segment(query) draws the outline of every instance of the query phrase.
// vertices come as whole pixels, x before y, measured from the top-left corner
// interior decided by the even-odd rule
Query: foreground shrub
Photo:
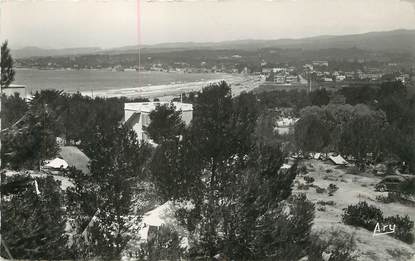
[[[414,204],[411,200],[407,199],[408,198],[404,195],[400,193],[396,192],[388,192],[387,196],[385,196],[381,195],[376,197],[377,200],[383,203],[387,203],[386,204],[390,203],[397,202],[410,205],[410,204]]]
[[[347,174],[357,175],[361,174],[361,172],[359,168],[353,165],[353,166],[348,167],[346,171]]]
[[[305,176],[304,179],[308,185],[309,184],[310,184],[314,182],[316,180],[314,178],[309,176]]]
[[[415,178],[411,178],[403,182],[400,186],[400,190],[403,195],[408,196],[415,195]]]
[[[164,225],[149,231],[149,238],[147,242],[141,246],[142,250],[143,258],[147,257],[147,260],[180,260],[184,255],[185,249],[181,245],[182,239],[179,234],[174,227],[166,225],[165,227]]]
[[[394,216],[392,216],[385,218],[383,223],[386,225],[395,225],[395,232],[390,234],[389,235],[400,240],[409,244],[412,244],[414,241],[414,236],[412,232],[412,231],[414,227],[414,222],[410,220],[409,216],[402,217],[398,215]]]
[[[326,207],[324,206],[321,206],[317,207],[317,210],[323,212],[327,211],[326,210]]]
[[[346,208],[344,210],[342,217],[343,222],[348,225],[362,227],[368,230],[373,230],[378,222],[383,222],[383,215],[382,211],[374,206],[369,206],[366,201],[362,201],[355,205],[350,205]]]
[[[315,189],[316,189],[316,193],[321,194],[326,192],[326,189],[324,188],[322,188],[318,186],[316,186]]]
[[[306,254],[304,251],[310,243],[310,234],[315,211],[313,203],[308,200],[304,194],[292,195],[286,202],[281,204],[277,210],[266,214],[259,222],[254,242],[255,246],[254,248],[256,252],[255,257],[261,260],[297,260]]]
[[[336,261],[352,261],[356,260],[356,254],[354,250],[356,246],[354,236],[340,230],[331,230],[328,236],[322,232],[319,234],[315,234],[311,236],[311,242],[309,248],[307,249],[308,257],[308,261],[319,261],[323,260]]]
[[[298,169],[300,174],[307,174],[308,172],[306,165],[300,165]]]
[[[390,226],[395,226],[395,232],[388,235],[398,239],[411,245],[415,241],[412,231],[414,227],[414,223],[408,216],[402,217],[398,215],[384,218],[383,217],[382,211],[374,206],[370,206],[365,202],[360,202],[356,205],[349,205],[344,211],[342,218],[344,223],[350,225],[362,227],[368,230],[372,231],[376,226],[378,222],[380,225],[380,229],[382,229],[383,225]]]
[[[332,183],[327,187],[327,188],[329,196],[331,196],[335,193],[334,192],[338,190],[338,186]]]
[[[311,185],[307,184],[299,183],[297,188],[299,189],[297,190],[308,190],[309,189]]]
[[[321,200],[317,202],[318,205],[327,206],[325,205],[333,206],[337,204],[333,201],[332,200],[328,201],[323,201]]]
[[[65,213],[63,209],[63,194],[60,187],[60,182],[55,180],[52,176],[34,178],[27,175],[21,175],[20,174],[9,177],[2,175],[2,192],[5,193],[4,189],[7,187],[15,188],[9,190],[8,199],[1,202],[1,239],[3,244],[5,241],[12,257],[19,259],[32,259],[55,260],[67,259],[68,255],[67,247],[68,237],[65,232],[65,226],[67,221]],[[11,258],[6,251],[1,251],[1,257]]]

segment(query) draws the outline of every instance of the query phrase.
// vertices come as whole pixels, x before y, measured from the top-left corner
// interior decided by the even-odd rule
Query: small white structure
[[[168,201],[163,204],[144,214],[140,223],[140,227],[139,234],[140,243],[145,243],[151,236],[152,230],[160,228],[162,226],[167,225],[173,227],[178,233],[182,237],[181,242],[181,247],[187,249],[189,245],[188,239],[189,233],[184,227],[180,225],[175,215],[176,207],[184,207],[185,209],[189,209],[193,208],[193,205],[189,203],[183,203],[176,206],[172,201]]]
[[[151,140],[148,136],[144,129],[149,126],[150,122],[149,114],[153,111],[159,106],[170,105],[170,102],[138,102],[134,103],[124,103],[124,120],[125,124],[134,130],[138,134],[138,139],[146,141],[151,142]],[[183,121],[187,126],[191,122],[193,115],[193,105],[185,103],[177,102],[173,102],[176,111],[181,111],[181,116]]]
[[[349,163],[340,155],[336,155],[338,156],[329,156],[329,158],[334,164],[339,165],[346,165]]]
[[[279,168],[282,170],[287,170],[291,169],[292,165],[290,164],[285,163]]]
[[[299,119],[298,118],[286,117],[280,117],[276,122],[276,126],[274,129],[274,131],[278,133],[280,135],[285,135],[290,133],[290,131],[292,131],[295,124]]]
[[[328,61],[312,61],[312,65],[315,66],[323,66],[328,67],[329,63]]]
[[[321,159],[321,153],[315,153],[313,156],[313,158],[317,160]]]
[[[27,97],[27,86],[25,85],[10,84],[10,85],[6,87],[2,87],[2,88],[1,92],[7,96],[14,96],[15,93],[18,93],[20,97],[21,98],[26,99]]]
[[[58,158],[56,158],[50,161],[46,164],[45,163],[44,168],[51,169],[55,170],[66,169],[68,168],[68,164],[65,160]]]

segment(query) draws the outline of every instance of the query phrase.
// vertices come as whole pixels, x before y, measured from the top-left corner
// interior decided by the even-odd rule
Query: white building
[[[313,66],[328,67],[329,63],[328,61],[313,61],[312,64]]]
[[[336,82],[338,82],[346,80],[346,76],[344,75],[339,75],[335,76],[336,78]]]
[[[298,118],[288,117],[281,117],[276,121],[276,125],[274,128],[274,132],[275,132],[280,135],[285,135],[289,134],[293,131],[295,123],[299,120]]]
[[[137,102],[133,103],[124,103],[124,118],[125,124],[134,130],[137,134],[139,140],[143,140],[145,141],[152,142],[148,135],[144,129],[149,126],[150,122],[149,114],[159,106],[167,105],[171,104],[168,102]],[[185,103],[177,102],[173,102],[176,111],[181,111],[181,116],[183,121],[187,126],[191,122],[193,115],[193,105]]]

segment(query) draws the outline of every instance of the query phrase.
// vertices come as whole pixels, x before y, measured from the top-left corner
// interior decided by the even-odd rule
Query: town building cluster
[[[359,68],[351,69],[339,69],[338,66],[332,66],[329,61],[313,61],[310,63],[306,63],[301,66],[288,65],[275,67],[268,67],[264,63],[261,72],[261,74],[265,75],[267,82],[279,85],[291,85],[306,84],[310,82],[323,83],[361,82],[378,82],[384,80],[388,81],[393,80],[400,81],[404,83],[415,79],[414,75],[408,72],[404,72],[396,68],[396,64],[388,64],[385,66],[380,66],[376,67],[367,65],[363,63]]]

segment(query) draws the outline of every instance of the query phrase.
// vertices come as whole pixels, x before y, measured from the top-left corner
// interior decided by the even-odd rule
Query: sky
[[[30,46],[49,48],[98,47],[109,48],[140,44],[151,44],[167,42],[213,42],[229,40],[299,38],[321,35],[340,35],[399,29],[415,29],[415,0],[211,0],[69,0],[0,0],[0,41],[8,40],[10,46],[15,49]]]

